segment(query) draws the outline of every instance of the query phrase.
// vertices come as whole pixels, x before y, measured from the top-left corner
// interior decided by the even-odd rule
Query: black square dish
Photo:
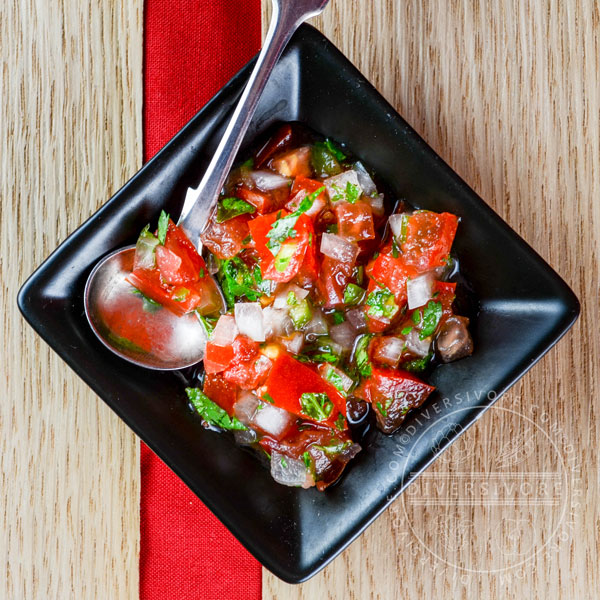
[[[249,142],[279,121],[298,121],[346,146],[384,180],[392,193],[420,208],[451,212],[462,218],[454,247],[464,279],[468,282],[475,353],[471,358],[435,368],[430,380],[438,391],[403,425],[412,432],[402,447],[406,461],[397,457],[402,430],[391,437],[373,431],[369,445],[354,459],[340,482],[323,493],[277,485],[255,456],[235,445],[233,437],[204,430],[188,406],[180,373],[148,371],[127,363],[110,353],[94,336],[84,316],[83,293],[87,276],[99,259],[117,248],[133,243],[143,226],[156,220],[162,208],[178,216],[188,186],[196,186],[251,69],[249,64],[107,203],[63,243],[25,283],[17,301],[27,321],[74,370],[201,499],[261,563],[286,582],[301,582],[319,571],[366,528],[430,462],[557,342],[578,317],[579,303],[565,282],[428,147],[424,142],[335,47],[311,26],[302,26],[274,70],[247,136]],[[446,400],[461,397],[459,412]]]

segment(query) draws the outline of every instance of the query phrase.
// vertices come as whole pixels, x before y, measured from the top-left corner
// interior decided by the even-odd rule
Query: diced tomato
[[[185,257],[181,257],[176,254],[164,246],[158,245],[155,250],[157,266],[163,279],[168,283],[172,285],[178,285],[190,282],[194,282],[198,280],[198,274],[195,270],[191,262]]]
[[[312,169],[310,164],[311,156],[311,148],[307,146],[295,149],[277,157],[271,162],[271,167],[285,177],[295,177],[299,176],[310,177],[312,174]]]
[[[234,355],[234,351],[232,346],[223,347],[210,342],[207,342],[204,361],[204,366],[206,373],[217,373],[223,371],[229,366],[233,359]]]
[[[328,256],[324,256],[322,261],[321,274],[317,281],[317,288],[321,297],[325,303],[325,308],[330,308],[338,306],[344,303],[344,292],[352,276],[353,268],[350,264],[337,261]]]
[[[272,251],[266,246],[269,241],[268,234],[273,224],[277,219],[287,216],[288,212],[284,210],[255,218],[249,224],[251,234],[255,244],[255,248],[261,258],[260,267],[263,278],[274,281],[285,282],[289,281],[297,275],[303,262],[309,246],[316,243],[314,231],[311,220],[305,215],[299,216],[294,227],[295,236],[289,238],[283,242],[277,256],[273,256]]]
[[[205,263],[195,247],[190,241],[183,231],[170,219],[169,223],[164,246],[182,258],[187,269],[192,270],[196,275],[205,267]],[[191,267],[186,266],[187,263],[191,263]]]
[[[433,288],[434,294],[439,294],[433,299],[440,301],[442,305],[442,316],[438,325],[438,330],[448,318],[454,314],[452,307],[455,297],[456,283],[436,281]]]
[[[427,384],[411,373],[398,369],[389,369],[372,367],[372,376],[365,381],[361,397],[374,405],[379,402],[383,405],[390,399],[395,399],[405,397],[412,404],[420,404],[428,397],[435,388]]]
[[[200,304],[202,295],[202,285],[197,282],[180,286],[171,286],[161,281],[161,277],[158,270],[148,271],[150,270],[140,269],[129,274],[126,279],[129,283],[149,298],[167,308],[177,315],[181,316],[195,309]]]
[[[319,276],[320,268],[317,250],[317,243],[316,236],[313,234],[309,236],[309,243],[303,261],[297,274],[295,280],[300,287],[307,287],[319,280]]]
[[[222,375],[229,382],[243,389],[254,389],[263,383],[271,366],[271,361],[266,357],[259,354],[259,344],[248,337],[244,335],[238,335],[229,349],[232,357]]]
[[[260,214],[265,214],[273,211],[280,207],[276,203],[272,194],[255,189],[251,189],[244,185],[242,185],[236,189],[236,196],[255,206],[259,213]],[[286,189],[286,200],[288,194]]]
[[[226,411],[229,415],[233,415],[233,407],[237,398],[237,393],[236,386],[228,382],[220,373],[212,374],[206,373],[203,392],[213,401]]]
[[[370,205],[365,202],[359,201],[353,204],[346,202],[339,202],[335,203],[334,210],[338,220],[338,234],[343,237],[351,241],[361,241],[375,238],[375,234],[372,209]]]
[[[368,265],[367,270],[368,275],[376,282],[383,285],[389,289],[394,295],[397,305],[402,309],[407,301],[407,293],[406,284],[408,279],[417,275],[417,271],[414,267],[405,264],[402,257],[394,258],[391,254],[387,254],[382,251],[376,259]]]
[[[312,368],[296,360],[286,353],[281,353],[275,360],[266,382],[266,392],[277,406],[304,418],[317,422],[314,417],[306,413],[301,404],[300,399],[304,393],[319,394],[326,394],[333,405],[329,416],[321,422],[333,427],[341,412],[345,417],[346,413],[346,402],[335,387],[326,381]]]
[[[292,140],[292,129],[289,124],[285,124],[273,135],[259,151],[256,155],[255,160],[255,167],[259,169],[266,165],[271,158],[277,153],[284,151],[288,148]]]
[[[241,215],[221,223],[211,220],[206,230],[201,236],[202,242],[211,252],[221,259],[226,259],[231,258],[238,254],[243,246],[243,242],[249,235],[248,223],[249,219],[249,215]]]
[[[401,245],[402,259],[406,265],[410,265],[420,272],[424,272],[443,265],[450,252],[458,225],[458,219],[455,215],[448,213],[436,213],[428,211],[419,211],[410,216],[407,221],[405,239]]]

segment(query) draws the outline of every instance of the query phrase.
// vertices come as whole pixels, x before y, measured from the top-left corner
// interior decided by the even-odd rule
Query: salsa
[[[128,280],[146,299],[180,315],[195,311],[209,333],[200,385],[186,389],[191,406],[200,414],[206,427],[232,431],[237,441],[269,456],[272,477],[281,484],[323,490],[334,482],[362,448],[352,426],[373,414],[377,427],[389,435],[399,428],[410,411],[420,406],[435,389],[422,378],[434,363],[453,361],[470,355],[474,351],[467,318],[454,313],[456,283],[447,280],[455,271],[450,250],[460,221],[454,214],[417,210],[400,200],[394,207],[368,168],[331,139],[318,139],[286,123],[251,158],[231,171],[216,211],[202,236],[204,259],[164,212],[155,233],[145,227],[137,242],[134,268]],[[224,311],[217,283],[227,304]]]

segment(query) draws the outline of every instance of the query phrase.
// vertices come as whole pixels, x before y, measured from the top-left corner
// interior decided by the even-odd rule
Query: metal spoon
[[[85,312],[91,328],[102,343],[117,355],[140,366],[160,370],[174,370],[193,365],[202,360],[207,339],[204,327],[194,313],[179,317],[164,308],[153,311],[143,311],[141,301],[132,294],[134,288],[124,280],[132,269],[135,248],[131,246],[110,254],[97,264],[88,277],[84,293]],[[225,132],[198,188],[188,190],[178,224],[200,251],[200,236],[216,206],[218,198],[271,72],[287,43],[300,24],[323,11],[329,0],[273,0],[273,13],[264,44],[252,73]],[[130,343],[122,338],[114,326],[115,314],[118,323],[120,319],[127,320],[128,329],[136,328],[147,333],[150,348]]]

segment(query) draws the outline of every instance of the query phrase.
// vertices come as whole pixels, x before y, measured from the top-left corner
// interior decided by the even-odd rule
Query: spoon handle
[[[218,198],[254,113],[260,97],[273,68],[292,35],[304,20],[321,12],[329,0],[273,0],[273,12],[268,32],[263,46],[251,75],[222,138],[202,180],[197,189],[189,188],[178,224],[195,245],[199,246],[199,237],[216,206]]]

